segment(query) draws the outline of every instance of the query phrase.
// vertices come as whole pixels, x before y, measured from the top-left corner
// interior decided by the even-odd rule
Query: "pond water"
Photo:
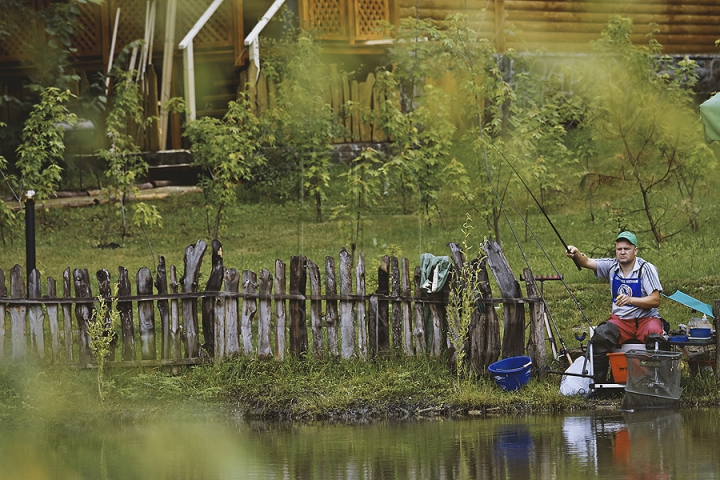
[[[166,422],[160,421],[109,429],[3,428],[0,437],[0,479],[388,479],[550,479],[606,478],[611,479],[720,478],[720,427],[719,409],[677,411],[603,412],[553,416],[509,416],[455,420],[432,420],[372,423],[363,425],[287,424],[252,422],[218,417]]]

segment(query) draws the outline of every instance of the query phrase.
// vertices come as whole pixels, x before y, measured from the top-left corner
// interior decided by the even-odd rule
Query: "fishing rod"
[[[562,244],[568,253],[570,253],[569,247],[562,237],[554,224],[546,212],[542,205],[535,196],[520,174],[506,157],[494,144],[489,144],[492,146],[511,168],[534,201]],[[577,268],[581,271],[581,268],[573,258]]]
[[[487,154],[487,149],[484,153],[485,161],[485,169],[487,178],[493,192],[513,234],[523,257],[529,268],[529,262],[520,244],[519,239],[516,234],[503,203],[492,182]],[[554,318],[547,307],[547,303],[544,298],[544,294],[541,290],[540,295],[543,302],[544,309],[552,323],[562,348],[560,353],[567,357],[568,361],[572,364],[572,360],[569,354],[569,351],[563,339],[558,326]],[[583,315],[586,321],[592,326],[592,325],[572,293],[548,255],[543,248],[532,229],[523,217],[523,220],[543,252],[555,271],[558,277],[563,283]],[[508,195],[515,209],[519,212],[519,209],[510,195]],[[551,335],[551,340],[554,344],[554,339]]]
[[[555,272],[555,273],[569,294],[581,314],[590,327],[594,328],[590,320],[582,307],[570,288],[567,284],[550,257],[547,252],[543,247],[539,239],[530,225],[521,212],[511,195],[508,196],[515,210],[523,222],[525,226],[531,234]],[[548,310],[549,316],[557,332],[562,344],[562,338],[560,335],[559,329],[550,311]],[[486,174],[490,182],[489,172],[486,158]],[[503,154],[495,147],[494,147],[503,158],[505,158]],[[518,173],[518,177],[522,180]],[[542,209],[542,208],[538,203],[538,206]],[[517,174],[514,168],[513,170]]]

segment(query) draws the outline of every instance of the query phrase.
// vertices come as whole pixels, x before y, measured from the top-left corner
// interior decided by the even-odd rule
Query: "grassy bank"
[[[551,376],[545,380],[534,378],[518,392],[503,392],[489,378],[457,381],[442,360],[383,358],[374,362],[344,361],[293,361],[281,362],[235,359],[220,364],[194,367],[179,375],[173,375],[156,370],[138,371],[109,371],[106,377],[105,402],[98,401],[95,372],[70,368],[3,367],[0,371],[0,423],[21,425],[27,422],[40,422],[50,426],[79,428],[88,423],[130,421],[177,415],[191,416],[220,411],[235,415],[273,420],[362,422],[375,419],[478,415],[553,413],[602,408],[617,408],[622,398],[620,393],[587,400],[577,397],[564,397],[558,393],[559,376]],[[690,376],[684,371],[681,383],[685,390],[681,399],[683,407],[720,405],[719,384],[711,375]]]

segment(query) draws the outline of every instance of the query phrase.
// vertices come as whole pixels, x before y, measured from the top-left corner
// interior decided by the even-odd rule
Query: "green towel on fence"
[[[448,256],[437,256],[427,253],[423,253],[420,258],[421,280],[420,284],[422,289],[429,293],[439,292],[443,288],[447,281],[450,274],[451,263]],[[433,334],[433,327],[428,305],[426,304],[423,309],[424,317],[425,336],[426,352],[431,351]]]
[[[437,256],[427,253],[423,253],[420,258],[421,280],[420,285],[428,293],[434,293],[441,290],[445,284],[450,273],[451,264],[448,256]]]

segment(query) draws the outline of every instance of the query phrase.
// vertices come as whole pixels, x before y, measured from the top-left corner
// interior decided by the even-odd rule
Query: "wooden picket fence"
[[[327,76],[319,76],[317,80],[324,88],[324,100],[331,108],[334,113],[337,122],[345,127],[347,133],[346,137],[333,139],[334,143],[381,142],[387,141],[387,137],[376,121],[368,120],[366,113],[372,112],[379,116],[380,104],[386,100],[385,95],[376,83],[375,73],[369,73],[364,81],[351,80],[347,73],[339,71],[337,65],[329,65],[329,71]],[[273,106],[276,88],[273,81],[261,70],[258,75],[258,71],[252,63],[248,70],[240,73],[239,90],[246,91],[250,94],[250,101],[258,114]],[[348,103],[356,106],[350,110],[345,110]]]
[[[325,257],[323,282],[319,265],[302,255],[291,257],[289,271],[281,260],[276,261],[274,273],[264,268],[258,273],[223,267],[221,242],[212,241],[212,269],[204,291],[198,291],[199,270],[208,244],[201,240],[185,248],[184,273],[179,279],[175,264],[167,272],[164,257],[160,256],[155,279],[146,266],[137,271],[135,292],[133,296],[127,269],[119,266],[119,276],[114,289],[107,269],[97,271],[98,292],[93,294],[87,269],[64,270],[61,295],[57,294],[56,280],[48,277],[43,297],[39,271],[31,271],[26,285],[20,264],[10,270],[10,288],[7,292],[5,273],[0,270],[0,361],[38,360],[42,362],[91,365],[94,361],[89,330],[90,322],[100,321],[117,333],[107,360],[110,366],[190,365],[240,355],[260,359],[313,356],[369,359],[379,354],[440,356],[448,350],[445,310],[449,302],[449,284],[441,291],[427,295],[421,285],[421,271],[418,265],[411,273],[408,259],[383,256],[377,274],[377,291],[366,293],[364,257],[361,253],[354,268],[349,251],[340,249],[338,270],[333,257]],[[538,297],[492,299],[489,290],[484,291],[468,335],[467,347],[472,362],[481,368],[498,358],[500,340],[487,332],[499,333],[493,307],[498,302],[507,305],[504,355],[524,351],[524,308],[515,308],[520,304],[540,305]],[[113,326],[109,312],[105,319],[95,319],[97,302],[116,308],[120,324]],[[464,258],[457,244],[450,244],[455,271],[463,271]],[[537,330],[537,316],[531,307],[531,328]],[[515,331],[514,347],[510,347],[509,331]],[[156,328],[156,313],[159,317],[160,331]],[[519,327],[507,328],[519,319]]]

